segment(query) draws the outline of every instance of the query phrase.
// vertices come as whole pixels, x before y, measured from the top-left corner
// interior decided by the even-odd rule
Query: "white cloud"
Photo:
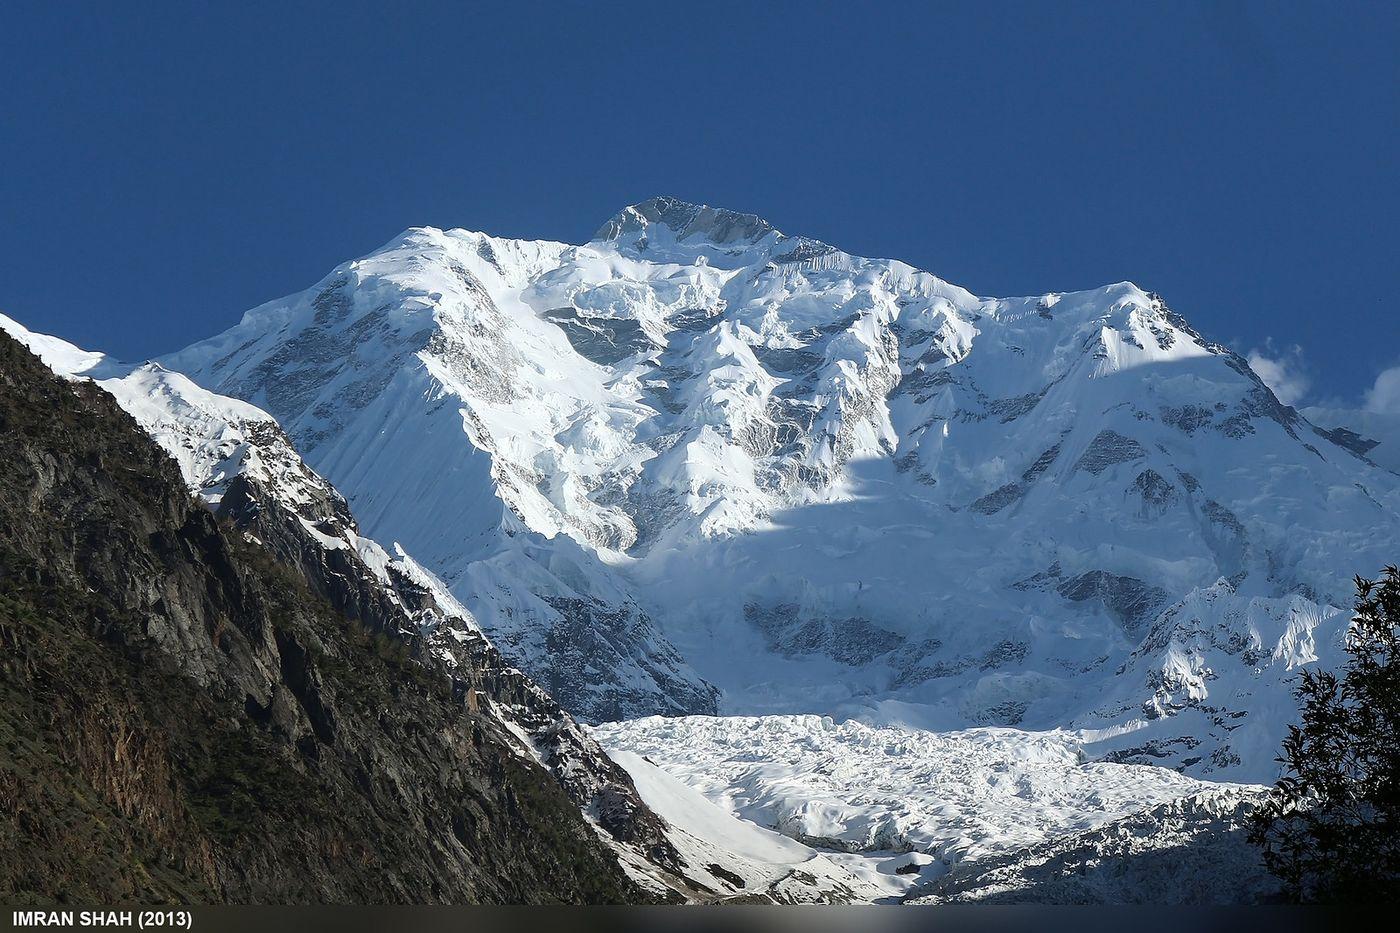
[[[1264,349],[1252,349],[1247,355],[1247,360],[1252,369],[1285,405],[1296,405],[1306,396],[1311,386],[1311,379],[1304,369],[1301,347],[1296,345],[1276,353],[1271,339],[1266,341]]]
[[[1386,414],[1400,414],[1400,364],[1381,372],[1370,389],[1366,391],[1364,399],[1365,409],[1370,412]]]

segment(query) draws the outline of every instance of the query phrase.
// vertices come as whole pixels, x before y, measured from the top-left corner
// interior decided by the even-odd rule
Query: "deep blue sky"
[[[0,17],[0,309],[35,328],[131,359],[165,352],[234,324],[245,308],[310,285],[338,262],[369,251],[408,225],[462,226],[502,235],[583,241],[620,206],[660,193],[763,214],[786,231],[816,236],[858,254],[901,258],[986,295],[1077,289],[1129,278],[1161,294],[1209,335],[1243,349],[1270,346],[1313,378],[1312,398],[1357,398],[1383,368],[1399,364],[1400,208],[1400,4],[873,4],[333,4],[36,4],[6,0]]]

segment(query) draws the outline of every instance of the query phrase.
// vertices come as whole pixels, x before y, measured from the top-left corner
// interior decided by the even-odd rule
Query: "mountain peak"
[[[594,236],[595,241],[614,241],[654,237],[653,229],[659,227],[669,231],[669,238],[679,242],[706,241],[717,246],[752,245],[771,235],[781,239],[784,235],[769,222],[758,216],[662,196],[652,198],[625,208],[604,224]]]

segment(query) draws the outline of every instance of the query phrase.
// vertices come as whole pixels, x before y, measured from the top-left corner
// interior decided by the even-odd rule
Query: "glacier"
[[[640,757],[677,777],[725,809],[761,826],[777,827],[788,837],[834,852],[918,852],[946,864],[986,858],[1092,828],[1143,809],[1199,793],[1239,789],[1237,785],[1203,782],[1160,767],[1087,761],[1075,736],[1056,731],[1036,733],[994,728],[937,732],[870,726],[851,720],[838,723],[828,717],[771,715],[755,717],[662,717],[605,724],[593,730],[610,755]]]

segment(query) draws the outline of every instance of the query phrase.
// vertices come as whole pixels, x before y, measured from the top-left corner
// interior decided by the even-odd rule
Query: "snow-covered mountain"
[[[1200,336],[1159,298],[1130,285],[1020,299],[984,299],[897,261],[861,259],[742,214],[658,198],[622,211],[586,245],[508,240],[460,230],[413,229],[300,294],[253,309],[234,329],[151,364],[125,365],[0,321],[58,372],[100,383],[177,461],[190,488],[306,576],[344,612],[394,626],[464,672],[521,751],[553,771],[640,884],[695,899],[870,900],[918,890],[934,898],[1036,897],[1055,883],[1044,866],[1121,850],[1124,872],[1149,871],[1173,847],[1235,829],[1251,791],[1201,781],[1272,781],[1296,667],[1338,657],[1353,575],[1392,562],[1400,530],[1400,477],[1383,451],[1400,434],[1380,416],[1283,407],[1240,357]],[[617,764],[541,690],[501,660],[484,636],[594,730]],[[1099,881],[1054,897],[1114,897]]]
[[[400,544],[443,580],[504,651],[577,714],[594,722],[653,713],[815,713],[940,729],[1004,725],[1081,729],[1088,749],[1116,760],[1161,762],[1220,779],[1270,779],[1291,669],[1337,650],[1354,573],[1379,569],[1400,537],[1400,478],[1279,402],[1239,356],[1201,336],[1158,297],[1125,283],[1085,292],[987,300],[898,261],[861,259],[808,238],[786,236],[758,217],[658,198],[623,210],[586,245],[501,239],[463,230],[411,229],[367,257],[344,264],[307,291],[251,310],[234,329],[161,360],[208,388],[271,411],[312,466],[345,493],[370,536]]]

